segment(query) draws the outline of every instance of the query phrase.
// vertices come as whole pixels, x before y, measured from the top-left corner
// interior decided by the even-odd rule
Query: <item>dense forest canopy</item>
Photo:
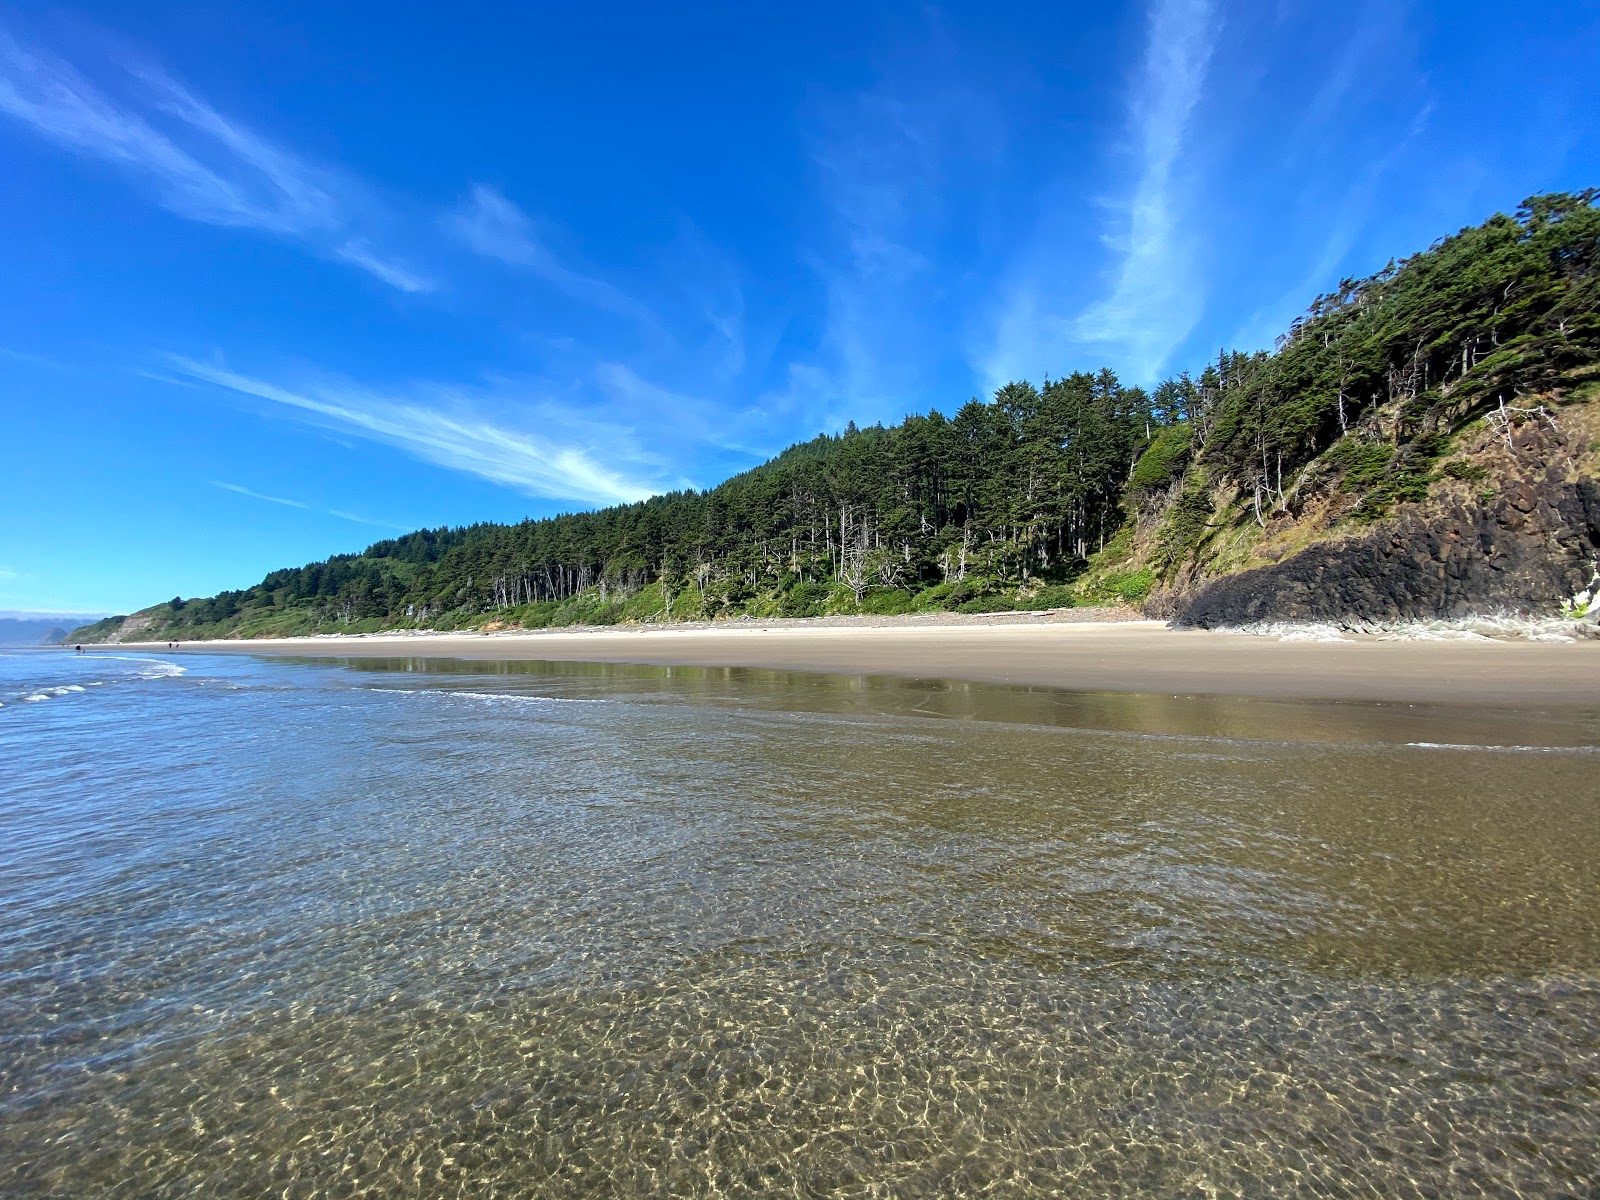
[[[157,606],[150,628],[183,637],[414,625],[447,627],[495,618],[523,624],[726,615],[748,611],[785,615],[1067,601],[1066,586],[1140,511],[1160,513],[1166,546],[1136,578],[1101,580],[1106,597],[1134,598],[1185,554],[1187,526],[1208,512],[1218,486],[1245,496],[1256,513],[1285,503],[1298,475],[1319,458],[1366,490],[1365,516],[1426,493],[1428,470],[1450,433],[1482,412],[1551,392],[1591,390],[1600,349],[1600,212],[1591,191],[1531,197],[1514,216],[1499,215],[1317,299],[1267,353],[1223,353],[1196,374],[1184,372],[1148,390],[1125,385],[1110,369],[1005,385],[988,402],[972,399],[951,416],[934,413],[809,441],[708,491],[673,492],[638,503],[517,523],[423,530],[308,566],[275,571],[251,588]]]

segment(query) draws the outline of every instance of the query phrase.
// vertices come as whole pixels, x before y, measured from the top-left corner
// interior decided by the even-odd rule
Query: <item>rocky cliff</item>
[[[1596,479],[1593,405],[1559,408],[1506,428],[1479,428],[1462,455],[1446,464],[1455,474],[1437,473],[1424,500],[1402,504],[1391,516],[1366,526],[1349,522],[1347,514],[1320,510],[1310,517],[1323,528],[1311,531],[1312,543],[1272,561],[1212,576],[1204,564],[1190,570],[1177,587],[1153,598],[1152,609],[1186,626],[1213,627],[1265,621],[1302,620],[1357,624],[1499,615],[1548,616],[1590,580],[1600,559],[1600,480]],[[1267,528],[1255,552],[1258,557],[1274,557],[1272,530]]]

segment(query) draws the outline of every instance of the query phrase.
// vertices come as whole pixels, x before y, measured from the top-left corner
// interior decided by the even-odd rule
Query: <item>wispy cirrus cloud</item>
[[[342,510],[332,509],[319,509],[302,501],[260,493],[241,485],[212,479],[211,486],[253,499],[310,512],[318,512],[341,519],[361,524],[387,529],[402,530],[410,527],[387,521],[375,520]]]
[[[395,398],[351,383],[322,383],[296,390],[188,358],[173,355],[168,361],[180,374],[283,406],[310,423],[394,447],[418,459],[515,488],[533,496],[605,504],[643,499],[659,488],[599,464],[601,455],[611,462],[630,459],[623,431],[611,431],[613,442],[607,446],[563,444],[534,432],[503,426],[476,413],[472,398],[455,389],[417,389],[418,394]]]
[[[377,255],[366,240],[357,238],[344,243],[333,250],[333,257],[362,269],[381,281],[401,291],[409,293],[424,293],[434,290],[432,282],[407,268]]]
[[[698,457],[704,449],[711,448],[758,461],[783,449],[783,442],[772,442],[773,432],[761,408],[721,397],[671,388],[642,375],[633,368],[620,362],[601,362],[591,372],[596,390],[605,403],[604,416],[624,428],[643,427],[651,430],[651,450],[639,450],[638,461],[658,463],[663,484],[689,486],[687,479],[671,477],[682,470],[683,460]]]
[[[346,262],[407,293],[432,290],[429,280],[372,249],[362,231],[372,204],[359,183],[300,159],[225,116],[162,71],[153,67],[126,67],[114,79],[123,89],[117,98],[58,55],[23,44],[0,27],[0,110],[44,139],[85,158],[96,160],[131,178],[171,212],[190,220],[224,227],[243,228],[304,245],[324,257]]]
[[[653,312],[607,281],[565,265],[538,235],[532,221],[515,204],[493,188],[481,184],[474,186],[462,202],[445,216],[445,229],[459,242],[478,255],[528,271],[574,299],[611,313],[649,324],[656,323]]]
[[[27,366],[59,371],[71,370],[71,366],[56,359],[27,351],[23,351],[0,345],[0,358]]]
[[[1180,235],[1175,176],[1195,107],[1199,104],[1216,34],[1216,18],[1209,0],[1156,0],[1150,11],[1146,50],[1130,107],[1140,170],[1119,232],[1112,238],[1121,255],[1112,292],[1087,310],[1075,322],[1073,333],[1081,341],[1121,345],[1129,355],[1135,372],[1147,377],[1156,373],[1198,320],[1202,301],[1193,276],[1192,245]]]
[[[992,340],[977,365],[991,386],[1073,360],[1069,350],[1091,345],[1115,351],[1123,369],[1144,381],[1153,378],[1198,321],[1204,303],[1195,275],[1193,239],[1184,235],[1181,168],[1195,109],[1200,104],[1218,30],[1218,18],[1210,0],[1150,0],[1144,53],[1129,85],[1126,144],[1134,169],[1129,192],[1105,204],[1112,218],[1102,239],[1114,255],[1106,294],[1073,314],[1061,290],[1070,273],[1053,269],[1058,254],[1036,245],[1024,257],[1030,265],[1001,306]],[[1058,230],[1040,239],[1047,245],[1060,242]]]
[[[1004,139],[1004,126],[983,89],[968,86],[955,46],[932,13],[917,42],[885,69],[884,77],[872,89],[822,103],[810,153],[827,222],[820,246],[806,256],[822,285],[826,316],[821,341],[812,359],[789,362],[785,387],[767,394],[763,403],[804,413],[819,424],[837,427],[847,419],[899,418],[920,399],[922,379],[940,353],[951,288],[951,265],[937,260],[949,251],[952,226],[972,215],[963,209],[965,180],[984,171]]]
[[[228,491],[257,500],[308,511],[314,511],[310,505],[296,500],[264,494],[237,484],[215,480],[210,480],[211,486]]]

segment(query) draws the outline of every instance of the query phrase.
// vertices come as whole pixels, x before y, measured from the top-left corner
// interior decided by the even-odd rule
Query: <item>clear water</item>
[[[1123,697],[741,671],[399,661],[346,662],[39,654],[0,654],[0,1194],[10,1197],[1217,1195],[1594,1195],[1600,1180],[1600,714]]]

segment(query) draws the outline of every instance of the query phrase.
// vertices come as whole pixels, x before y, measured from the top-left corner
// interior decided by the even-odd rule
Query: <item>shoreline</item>
[[[220,653],[304,657],[550,661],[761,669],[814,673],[960,680],[1080,691],[1161,693],[1270,699],[1600,707],[1600,641],[1554,643],[1492,640],[1390,641],[1368,638],[1334,641],[1283,641],[1270,636],[1202,630],[1174,630],[1161,621],[1100,619],[932,622],[885,618],[729,622],[713,626],[654,628],[636,626],[557,630],[446,633],[410,632],[181,643],[177,653]],[[138,650],[172,653],[164,642],[86,645],[85,652]]]

